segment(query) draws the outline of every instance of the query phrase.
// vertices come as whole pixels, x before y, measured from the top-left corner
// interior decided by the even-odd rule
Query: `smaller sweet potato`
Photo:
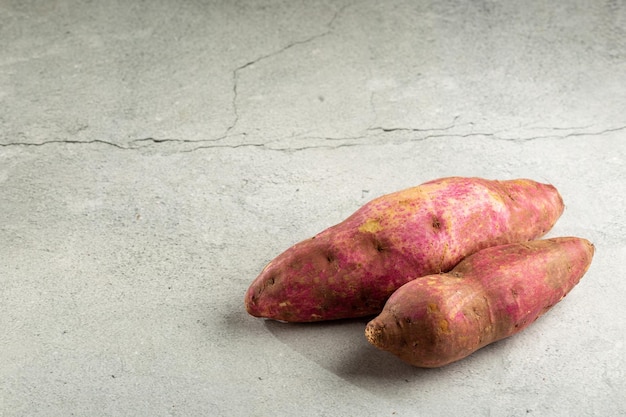
[[[517,333],[528,326],[563,298],[579,281],[590,265],[595,247],[586,239],[567,237],[496,246],[484,249],[466,258],[448,273],[427,276],[407,283],[394,292],[385,305],[380,315],[368,323],[365,332],[368,341],[377,347],[392,353],[414,366],[431,368],[439,367],[464,358],[484,346]]]

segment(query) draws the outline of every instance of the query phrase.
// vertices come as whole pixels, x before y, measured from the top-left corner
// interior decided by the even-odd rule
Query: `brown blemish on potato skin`
[[[450,332],[449,325],[448,321],[445,319],[441,319],[439,322],[439,330],[444,333],[448,333]]]
[[[380,219],[372,218],[364,222],[358,229],[361,233],[375,233],[380,231],[384,228],[382,227]]]

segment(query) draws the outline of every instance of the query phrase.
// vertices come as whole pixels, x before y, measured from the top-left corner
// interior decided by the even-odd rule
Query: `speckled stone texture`
[[[614,416],[626,414],[626,284],[621,263],[626,257],[626,5],[621,1],[406,1],[203,1],[26,1],[0,0],[0,416],[7,416],[387,416]],[[442,369],[420,371],[369,345],[363,335],[366,319],[296,326],[249,317],[244,308],[244,292],[266,263],[286,248],[340,221],[374,197],[450,175],[505,179],[525,177],[557,186],[567,208],[548,237],[572,235],[589,239],[597,247],[591,269],[567,297],[528,329]]]

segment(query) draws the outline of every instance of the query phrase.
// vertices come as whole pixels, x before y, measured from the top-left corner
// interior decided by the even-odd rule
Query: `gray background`
[[[626,281],[622,263],[626,258],[625,198],[626,168],[626,3],[622,1],[254,1],[0,1],[0,416],[410,416],[425,415],[516,416],[626,415]],[[290,325],[248,317],[243,305],[243,293],[265,264],[288,246],[338,222],[374,197],[450,174],[498,179],[527,177],[556,185],[563,196],[567,209],[549,236],[577,235],[592,240],[597,249],[591,269],[569,296],[527,330],[447,367],[431,370],[415,369],[368,345],[363,335],[366,319],[307,325]]]

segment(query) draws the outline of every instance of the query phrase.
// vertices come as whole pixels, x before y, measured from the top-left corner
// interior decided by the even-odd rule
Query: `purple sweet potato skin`
[[[436,180],[372,200],[342,222],[325,230],[313,237],[296,244],[272,260],[252,283],[245,296],[245,306],[250,315],[292,322],[305,322],[367,316],[379,313],[388,297],[400,286],[417,277],[450,270],[464,257],[486,247],[539,238],[551,228],[563,212],[563,202],[557,190],[552,186],[525,179],[497,181],[478,178],[450,177]]]
[[[368,340],[380,349],[391,352],[410,364],[420,367],[439,367],[464,358],[482,347],[523,330],[562,299],[577,284],[589,267],[594,253],[594,247],[588,240],[574,237],[565,237],[491,247],[469,256],[448,273],[432,275],[407,283],[396,291],[388,300],[381,314],[368,323],[365,333]]]

